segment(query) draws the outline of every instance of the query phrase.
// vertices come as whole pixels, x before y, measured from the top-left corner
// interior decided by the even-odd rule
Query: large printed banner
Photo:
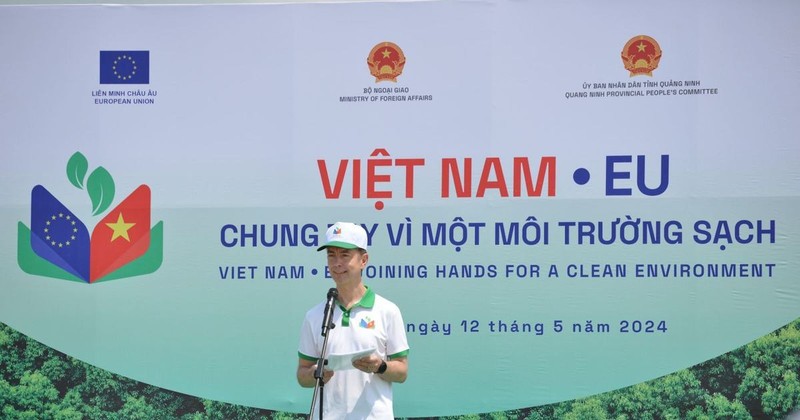
[[[498,411],[578,398],[650,380],[723,354],[800,317],[800,155],[799,2],[679,2],[657,8],[637,2],[489,1],[163,6],[0,6],[0,321],[68,355],[133,379],[199,397],[283,411],[307,412],[312,392],[296,385],[297,344],[303,316],[332,286],[323,255],[315,251],[327,226],[339,220],[362,223],[370,235],[370,264],[364,272],[366,284],[401,307],[411,348],[409,380],[394,387],[397,416],[429,416]]]

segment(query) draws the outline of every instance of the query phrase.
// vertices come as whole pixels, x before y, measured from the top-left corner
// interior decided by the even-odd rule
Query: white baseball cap
[[[358,248],[367,250],[367,233],[361,226],[353,223],[345,222],[337,222],[329,227],[326,233],[326,243],[317,249],[319,251],[329,247],[336,247],[348,249],[354,249]]]

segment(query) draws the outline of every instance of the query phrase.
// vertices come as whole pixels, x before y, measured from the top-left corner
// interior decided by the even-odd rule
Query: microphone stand
[[[323,420],[323,404],[324,390],[323,371],[324,367],[327,363],[327,354],[328,331],[336,326],[332,321],[332,317],[334,308],[334,302],[338,296],[338,290],[335,288],[330,288],[327,294],[327,300],[322,325],[322,330],[321,334],[324,338],[320,355],[314,375],[316,382],[312,399],[312,404],[307,419],[312,420],[313,414],[317,400],[317,395],[319,395],[319,419]]]

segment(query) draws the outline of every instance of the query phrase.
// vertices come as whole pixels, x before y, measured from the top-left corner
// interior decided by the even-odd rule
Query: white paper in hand
[[[341,370],[354,369],[353,361],[367,356],[375,352],[377,350],[373,348],[351,353],[339,354],[329,354],[327,359],[328,361],[325,367],[326,370],[337,371]]]

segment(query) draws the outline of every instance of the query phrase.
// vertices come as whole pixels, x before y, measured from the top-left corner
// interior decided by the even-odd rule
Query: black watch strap
[[[379,367],[376,371],[377,374],[384,374],[388,367],[386,361],[382,361],[380,366]]]

